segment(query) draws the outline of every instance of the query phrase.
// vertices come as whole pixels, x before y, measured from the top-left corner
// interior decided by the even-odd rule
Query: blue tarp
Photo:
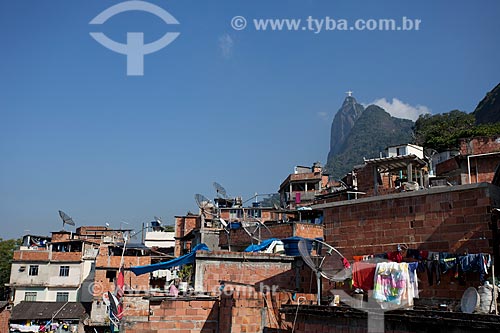
[[[280,240],[276,238],[272,238],[263,241],[258,245],[251,245],[247,247],[244,251],[245,252],[258,252],[263,250],[270,246],[274,241],[278,241]]]
[[[134,266],[129,269],[136,275],[140,275],[158,270],[168,269],[173,267],[180,266],[192,263],[195,261],[195,255],[197,251],[210,251],[206,244],[202,243],[197,245],[192,249],[191,253],[185,255],[166,262],[163,262],[155,264],[143,266]]]

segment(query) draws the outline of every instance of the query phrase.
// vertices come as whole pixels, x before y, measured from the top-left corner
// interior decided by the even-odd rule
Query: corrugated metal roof
[[[81,303],[75,302],[30,302],[22,301],[21,303],[15,306],[12,310],[11,319],[12,321],[23,320],[29,320],[50,319],[55,315],[54,319],[58,320],[69,319],[82,319],[85,317],[86,313],[85,309]]]
[[[416,166],[423,167],[427,164],[424,161],[413,154],[409,155],[398,156],[378,158],[368,159],[364,161],[366,165],[375,165],[379,168],[381,172],[383,172],[402,169],[406,168],[409,163]]]

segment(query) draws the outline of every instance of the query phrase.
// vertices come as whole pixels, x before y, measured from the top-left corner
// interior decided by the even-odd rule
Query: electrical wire
[[[301,299],[304,299],[302,300],[306,301],[306,297],[302,296],[299,296],[297,300],[297,307],[295,316],[292,329],[292,333],[295,331],[295,326],[299,308]]]

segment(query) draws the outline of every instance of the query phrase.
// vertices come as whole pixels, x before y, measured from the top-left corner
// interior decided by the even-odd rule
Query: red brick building
[[[292,210],[302,206],[308,206],[314,201],[315,197],[327,188],[329,179],[328,174],[324,173],[320,162],[315,162],[312,167],[298,166],[295,167],[294,173],[290,174],[281,184],[279,190],[281,205],[284,208]]]
[[[9,322],[11,313],[10,310],[9,302],[5,301],[0,301],[0,332],[9,332]]]
[[[190,213],[183,216],[175,216],[175,245],[174,256],[178,257],[179,256],[190,252],[192,240],[194,237],[192,234],[195,229],[201,229],[201,216]]]
[[[491,184],[481,183],[476,184],[448,187],[441,187],[418,191],[371,197],[355,200],[328,203],[314,206],[317,209],[324,209],[325,241],[336,248],[351,261],[354,256],[391,252],[396,250],[398,244],[404,244],[413,249],[459,253],[490,253],[498,257],[499,249],[498,225],[492,223],[494,208],[500,207],[500,188]],[[425,288],[421,295],[428,297],[460,298],[466,286],[456,284],[442,283],[439,287]],[[477,286],[479,282],[477,278],[468,282],[468,286],[473,285]],[[423,285],[427,285],[425,274],[421,276]]]
[[[436,165],[437,176],[445,177],[452,185],[468,184],[484,182],[492,182],[494,176],[500,165],[500,135],[489,137],[478,137],[470,139],[460,139],[460,154],[448,160],[442,162]]]

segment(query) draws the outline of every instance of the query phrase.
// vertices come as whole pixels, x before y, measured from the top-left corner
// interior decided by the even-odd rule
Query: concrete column
[[[410,162],[407,167],[407,171],[408,181],[409,182],[413,181],[413,174],[412,165]]]

